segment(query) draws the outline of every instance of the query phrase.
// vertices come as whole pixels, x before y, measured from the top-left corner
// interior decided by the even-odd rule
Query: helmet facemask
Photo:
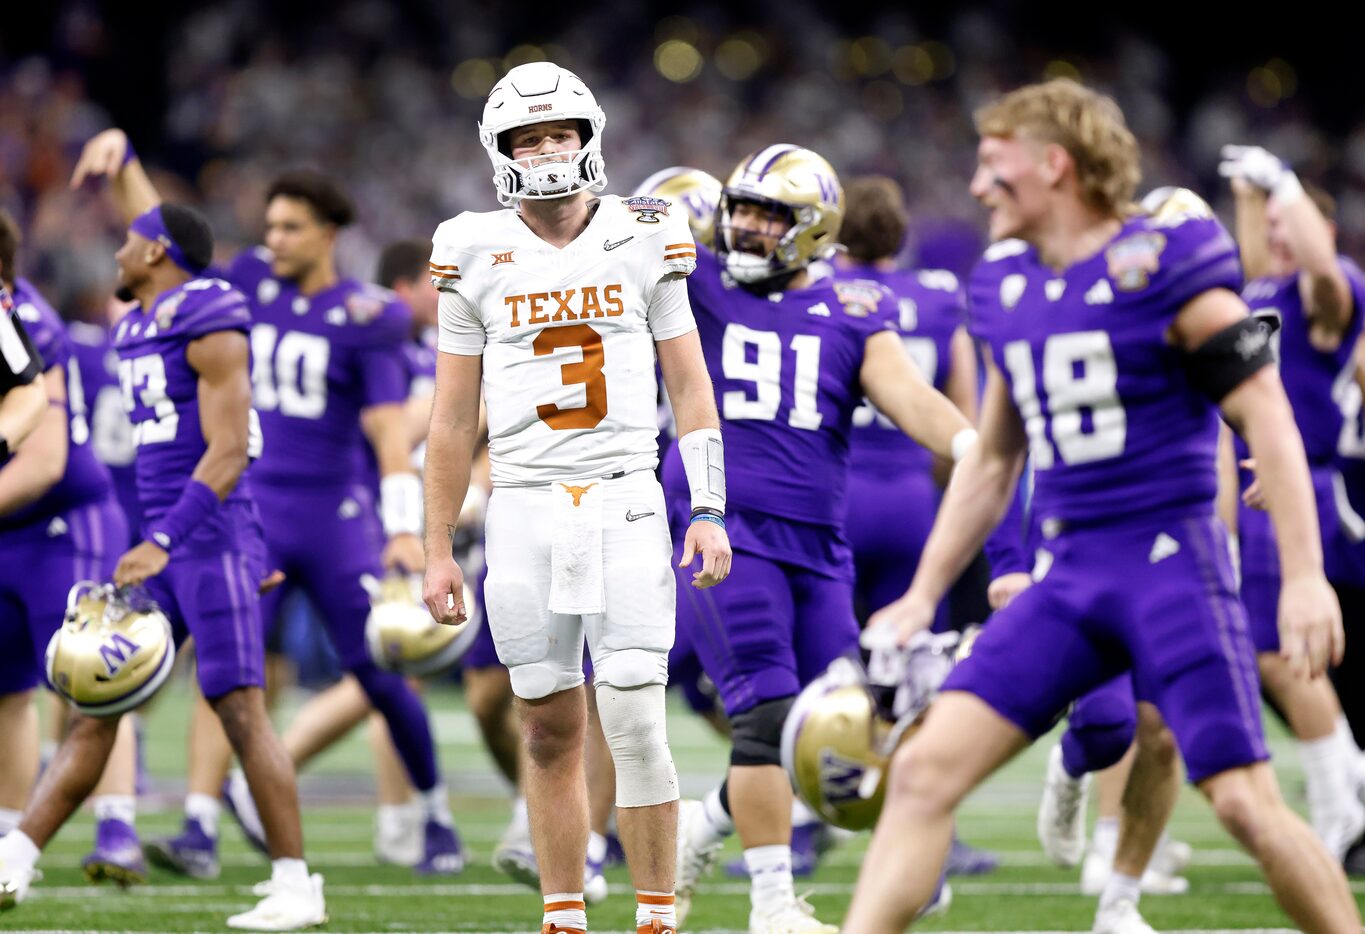
[[[766,284],[776,290],[810,262],[800,258],[795,247],[796,238],[803,230],[798,211],[783,203],[726,190],[721,195],[716,217],[717,251],[728,273],[741,285]],[[737,225],[734,221],[734,209],[743,204],[754,205],[780,216],[760,225]],[[776,240],[771,250],[763,251],[767,240]]]

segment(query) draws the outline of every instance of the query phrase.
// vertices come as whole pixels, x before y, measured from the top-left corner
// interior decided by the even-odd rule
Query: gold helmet
[[[689,223],[694,239],[709,249],[714,249],[714,237],[715,217],[720,198],[722,187],[718,179],[699,169],[681,166],[675,166],[658,171],[641,183],[636,194],[667,199],[679,203],[687,210]]]
[[[717,215],[716,250],[730,275],[738,282],[748,284],[793,274],[813,262],[830,257],[835,250],[844,212],[844,197],[837,174],[824,158],[810,150],[790,144],[778,144],[764,148],[741,161],[724,186]],[[761,256],[746,248],[747,232],[733,226],[733,211],[736,203],[755,203],[787,214],[790,225],[770,254]]]
[[[784,725],[780,755],[798,796],[826,822],[845,829],[860,830],[874,826],[882,808],[890,760],[899,744],[917,731],[931,702],[956,661],[968,652],[976,634],[970,628],[967,634],[919,634],[906,649],[875,650],[867,669],[851,658],[838,658],[828,670],[800,693]]]
[[[443,625],[434,620],[420,599],[421,578],[391,573],[380,582],[367,574],[362,580],[371,597],[371,609],[366,626],[366,639],[370,655],[379,667],[410,676],[425,677],[437,674],[453,666],[468,649],[477,633],[477,624],[472,622],[474,604],[468,584],[464,592],[465,605],[471,618],[457,625]]]
[[[166,680],[175,660],[175,645],[169,620],[155,605],[143,596],[107,585],[82,580],[69,590],[65,620],[46,646],[46,675],[53,688],[84,714],[97,717],[114,717],[142,704],[154,694]]]
[[[1173,186],[1164,186],[1152,190],[1141,201],[1141,209],[1160,223],[1178,223],[1189,218],[1209,218],[1214,216],[1212,209],[1204,199],[1190,189]]]

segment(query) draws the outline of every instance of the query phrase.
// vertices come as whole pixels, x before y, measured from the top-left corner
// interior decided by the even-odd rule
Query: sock
[[[587,931],[587,923],[584,897],[582,891],[573,893],[558,893],[544,896],[544,910],[543,923],[555,925],[559,927]]]
[[[3,808],[0,808],[0,838],[14,830],[19,824],[22,817],[22,811]]]
[[[529,815],[527,802],[524,796],[518,796],[514,801],[513,811],[511,825],[519,831],[529,832]]]
[[[605,836],[597,833],[590,831],[588,839],[587,850],[587,857],[589,861],[599,864],[599,865],[605,861],[607,852],[607,841]]]
[[[779,845],[767,845],[744,850],[743,858],[751,879],[751,903],[755,911],[768,912],[794,901],[795,897],[791,863],[791,846]]]
[[[40,850],[28,836],[18,829],[15,829],[0,839],[0,864],[30,869],[34,867],[40,854]]]
[[[677,925],[674,894],[637,890],[637,901],[636,922],[637,928],[649,926],[653,919],[659,919],[666,928],[676,929]]]
[[[307,864],[304,859],[290,858],[280,858],[272,861],[272,881],[286,888],[296,890],[307,889],[310,883]]]
[[[1365,788],[1365,763],[1362,763],[1361,750],[1357,745],[1353,733],[1345,716],[1342,714],[1337,716],[1335,734],[1341,746],[1342,752],[1346,762],[1353,790],[1359,795]]]
[[[1318,739],[1298,742],[1298,750],[1304,772],[1311,825],[1316,833],[1324,840],[1333,840],[1337,833],[1337,825],[1350,810],[1361,807],[1348,778],[1348,770],[1338,736],[1334,733]],[[1339,859],[1341,853],[1333,853]]]
[[[1096,822],[1092,839],[1091,847],[1092,851],[1101,856],[1107,861],[1112,862],[1115,854],[1119,833],[1120,821],[1119,817],[1099,817]]]
[[[1101,912],[1121,900],[1130,900],[1135,906],[1140,899],[1141,889],[1141,879],[1116,872],[1111,872],[1100,897],[1099,908]]]
[[[734,824],[728,810],[722,802],[722,787],[708,794],[703,803],[705,820],[694,832],[694,842],[703,847],[721,842],[734,832]]]
[[[379,711],[387,723],[393,742],[414,786],[420,791],[432,791],[439,781],[432,735],[427,713],[420,699],[401,675],[380,670],[373,662],[365,662],[351,669],[374,708]]]
[[[428,791],[420,792],[425,820],[430,820],[447,827],[453,826],[453,818],[450,810],[447,791],[444,783],[439,782]]]
[[[411,810],[411,804],[380,804],[376,812],[376,821],[380,834],[387,837],[398,836],[407,832]]]
[[[793,828],[821,822],[820,818],[807,806],[801,798],[794,796],[791,814]]]
[[[186,796],[185,807],[185,814],[188,819],[196,820],[206,835],[212,838],[216,838],[218,834],[218,823],[221,810],[221,804],[217,798],[199,793],[192,793]]]
[[[92,799],[92,804],[97,822],[115,820],[131,826],[135,825],[136,811],[136,798],[131,795],[100,795]]]

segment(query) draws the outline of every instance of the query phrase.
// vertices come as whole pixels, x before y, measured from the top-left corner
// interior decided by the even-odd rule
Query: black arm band
[[[1248,317],[1222,330],[1185,356],[1186,373],[1192,386],[1216,403],[1262,368],[1275,362],[1270,342],[1271,328],[1262,321]]]
[[[708,515],[720,518],[724,518],[724,511],[710,507],[698,506],[691,509],[691,518],[694,519],[700,515]]]

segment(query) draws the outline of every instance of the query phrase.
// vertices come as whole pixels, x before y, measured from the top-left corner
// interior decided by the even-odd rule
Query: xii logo
[[[493,261],[492,265],[496,266],[507,263],[513,263],[513,251],[495,252],[491,254]]]

